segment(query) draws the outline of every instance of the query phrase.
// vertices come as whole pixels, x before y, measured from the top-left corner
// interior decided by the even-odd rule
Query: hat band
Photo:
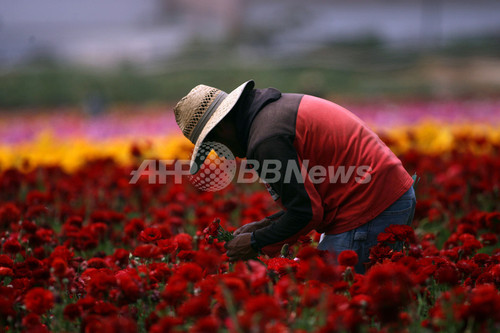
[[[192,143],[196,143],[197,140],[202,131],[206,124],[213,114],[218,107],[227,96],[228,94],[223,91],[219,91],[221,92],[214,98],[214,100],[209,106],[206,111],[200,119],[195,127],[192,132],[189,138]]]

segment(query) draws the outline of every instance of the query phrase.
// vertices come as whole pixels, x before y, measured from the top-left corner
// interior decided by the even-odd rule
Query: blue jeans
[[[345,250],[352,250],[357,253],[359,259],[358,264],[354,267],[356,272],[363,275],[365,271],[365,263],[369,262],[369,258],[370,248],[377,244],[377,237],[379,233],[384,232],[385,228],[392,224],[401,225],[411,225],[415,211],[416,199],[413,186],[390,206],[380,214],[372,220],[355,229],[340,234],[332,235],[324,235],[318,246],[318,250],[327,250],[338,255],[341,252]],[[394,245],[394,250],[400,250],[401,244]]]

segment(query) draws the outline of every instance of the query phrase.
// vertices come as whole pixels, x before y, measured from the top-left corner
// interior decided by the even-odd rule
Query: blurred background
[[[358,115],[377,131],[415,125],[426,119],[434,121],[434,125],[420,128],[423,145],[439,151],[452,146],[456,133],[444,126],[455,122],[500,125],[500,0],[308,0],[251,0],[84,0],[0,0],[0,168],[60,164],[73,170],[90,158],[111,157],[126,163],[140,152],[149,151],[149,156],[168,158],[190,150],[190,143],[183,138],[175,123],[172,110],[175,103],[197,84],[203,83],[229,91],[250,78],[254,79],[258,88],[275,87],[284,92],[306,93],[326,98],[345,106]],[[411,148],[410,139],[402,140],[399,133],[393,141]],[[495,127],[487,132],[500,141],[500,131]],[[484,127],[468,131],[486,133]],[[408,129],[398,132],[408,136]]]
[[[497,96],[500,90],[500,2],[496,0],[329,0],[279,0],[271,1],[215,0],[207,1],[185,0],[15,0],[0,0],[0,109],[75,105],[87,107],[96,112],[115,104],[173,103],[188,92],[195,84],[204,83],[229,90],[249,78],[255,78],[258,87],[274,86],[283,91],[309,93],[338,100],[385,98],[463,98]]]

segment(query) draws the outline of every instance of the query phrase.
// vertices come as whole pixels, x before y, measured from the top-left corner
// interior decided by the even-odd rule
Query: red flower
[[[129,318],[121,316],[111,315],[113,316],[88,316],[84,318],[84,322],[82,324],[86,332],[108,332],[133,333],[137,332],[137,325],[135,321]]]
[[[152,280],[153,281],[158,282],[162,282],[168,279],[171,275],[171,271],[167,264],[165,263],[153,263],[149,265],[150,272],[149,275]]]
[[[113,254],[112,257],[114,263],[118,265],[124,265],[128,264],[130,252],[124,249],[118,248],[117,248]]]
[[[356,252],[352,250],[346,250],[344,251],[343,251],[339,254],[338,259],[339,263],[344,266],[355,266],[358,262],[358,256]]]
[[[291,300],[298,294],[298,290],[297,286],[293,280],[290,277],[286,276],[282,278],[274,285],[274,294],[280,301],[281,302],[286,304],[287,303]]]
[[[6,267],[13,268],[14,262],[10,257],[4,254],[0,254],[0,267]]]
[[[195,257],[197,252],[195,251],[189,250],[182,250],[177,253],[177,258],[181,261],[190,261],[194,260]]]
[[[198,319],[191,328],[190,327],[189,333],[217,333],[219,330],[219,325],[216,319],[212,316],[209,316]]]
[[[51,267],[54,274],[56,276],[60,278],[61,278],[65,275],[67,268],[67,263],[62,258],[58,257],[52,261]]]
[[[54,303],[54,297],[52,293],[48,290],[38,287],[28,290],[28,292],[25,296],[24,301],[26,309],[37,314],[41,315],[45,313],[53,307]]]
[[[208,227],[205,228],[203,232],[206,238],[210,239],[211,238],[217,238],[219,229],[220,227],[220,219],[217,219],[210,223]]]
[[[15,292],[13,288],[3,287],[5,286],[0,286],[0,316],[4,318],[6,318],[9,316],[15,316],[16,312],[14,311],[13,306],[15,298]]]
[[[226,292],[227,290],[232,297],[234,302],[238,304],[242,303],[246,300],[249,295],[249,291],[247,286],[242,279],[230,276],[222,276],[220,283],[217,287],[215,297],[221,305],[226,305],[226,297],[228,294]]]
[[[487,284],[479,286],[472,290],[469,299],[470,305],[468,309],[467,315],[474,318],[475,320],[480,322],[485,321],[491,319],[496,323],[500,322],[500,313],[498,310],[500,307],[500,294],[496,288],[492,285]]]
[[[386,258],[390,258],[393,252],[393,250],[391,247],[387,246],[382,243],[380,243],[370,249],[370,253],[369,258],[371,263],[374,263],[381,262]]]
[[[208,297],[210,297],[215,293],[217,286],[218,282],[219,282],[215,275],[210,275],[212,276],[207,276],[206,278],[199,281],[195,286],[195,288],[200,290],[200,295],[204,295]]]
[[[168,303],[174,305],[181,303],[185,297],[187,292],[187,281],[178,276],[173,276],[169,279],[165,288],[161,294],[161,297]]]
[[[303,246],[305,247],[301,247],[301,248],[297,254],[297,258],[301,259],[302,260],[308,260],[314,257],[318,257],[325,251],[318,250],[317,248],[310,246]]]
[[[176,235],[174,238],[174,242],[176,242],[179,249],[182,250],[192,250],[192,243],[193,239],[190,235],[185,233],[183,233]]]
[[[485,246],[492,246],[498,243],[498,238],[496,234],[492,233],[485,233],[480,236],[480,240],[483,244]]]
[[[204,269],[208,273],[217,273],[217,272],[222,260],[220,253],[217,250],[205,251],[200,250],[195,253],[195,257],[194,259],[197,264]]]
[[[90,295],[98,298],[104,295],[109,293],[112,288],[116,286],[116,279],[114,275],[110,270],[106,269],[89,269],[83,274],[87,273],[90,279],[87,284],[87,290]]]
[[[455,266],[455,265],[449,262],[443,264],[438,267],[434,274],[436,274],[434,276],[437,282],[441,284],[448,284],[453,286],[457,284],[460,280],[460,276],[459,272]]]
[[[28,332],[37,332],[43,333],[47,332],[48,333],[49,331],[46,326],[46,325],[42,324],[41,321],[40,316],[34,313],[28,313],[22,320],[22,325],[26,328]]]
[[[74,303],[69,303],[64,309],[63,314],[65,319],[70,321],[74,321],[81,316],[82,312],[82,310],[80,306],[78,304]]]
[[[141,295],[140,278],[137,274],[135,270],[121,270],[115,274],[116,279],[118,285],[122,291],[124,298],[128,303],[132,303],[136,301]]]
[[[209,315],[211,311],[210,302],[211,304],[211,299],[207,297],[203,296],[196,296],[189,298],[180,306],[178,310],[178,314],[183,317],[197,317]]]
[[[178,244],[173,239],[169,238],[170,239],[164,239],[158,240],[157,244],[160,248],[160,251],[165,255],[174,253],[178,248]]]
[[[413,281],[406,267],[395,263],[387,263],[372,267],[368,272],[366,276],[365,286],[365,293],[373,299],[373,307],[376,314],[382,322],[392,322],[398,319],[397,315],[400,309],[411,301],[411,290],[413,286]]]
[[[30,205],[28,209],[25,214],[25,218],[30,219],[37,219],[49,215],[49,209],[44,205]]]
[[[248,298],[244,306],[244,313],[240,316],[239,320],[241,324],[245,329],[245,331],[250,331],[252,327],[261,332],[263,331],[266,324],[276,320],[280,320],[282,317],[282,311],[277,301],[273,297],[266,295],[261,295]]]
[[[150,332],[151,333],[162,333],[179,332],[176,328],[176,326],[183,324],[183,320],[179,318],[166,316],[161,318],[158,322],[151,327]]]
[[[462,234],[467,233],[475,236],[477,233],[477,227],[468,223],[462,223],[458,225],[456,232],[461,235]]]
[[[17,207],[17,206],[12,203],[7,203],[0,206],[0,227],[7,227],[12,223],[16,223],[21,219],[21,215],[20,211]]]
[[[203,277],[203,271],[201,267],[196,264],[192,263],[185,263],[177,269],[176,274],[177,275],[190,282],[195,282],[199,280]]]
[[[87,261],[88,268],[96,268],[98,269],[101,268],[108,268],[108,265],[104,259],[100,258],[92,258]]]
[[[107,227],[109,226],[104,223],[100,222],[94,222],[89,226],[92,233],[100,237],[101,237],[105,236],[109,228]]]
[[[9,239],[5,241],[3,245],[3,250],[5,253],[14,254],[15,254],[21,251],[22,248],[18,240],[16,239]]]
[[[12,277],[14,274],[11,268],[5,267],[0,267],[0,278],[8,276],[8,277]]]
[[[500,264],[497,264],[491,268],[491,273],[494,281],[496,282],[497,286],[500,286]]]
[[[149,243],[153,242],[162,238],[162,235],[161,230],[155,227],[149,227],[140,232],[139,236],[139,240],[143,242]]]
[[[384,232],[380,233],[379,233],[377,237],[377,241],[380,243],[394,243],[396,240],[395,236],[391,233],[387,233]]]
[[[91,213],[91,214],[90,218],[91,222],[104,222],[108,224],[118,223],[122,221],[125,217],[124,214],[115,211],[109,210],[96,210]]]
[[[397,241],[402,241],[408,243],[412,243],[416,240],[413,228],[411,226],[405,225],[391,225],[384,229],[385,233],[389,233],[394,235]]]
[[[142,219],[136,218],[132,218],[125,226],[124,231],[127,236],[131,238],[133,238],[141,232],[145,227],[145,223]]]
[[[475,251],[481,248],[482,244],[473,236],[469,234],[462,234],[459,238],[460,240],[463,244],[461,248],[462,249],[464,254],[466,255],[470,255]]]
[[[281,277],[290,273],[294,273],[297,271],[299,264],[298,262],[291,259],[285,258],[273,258],[267,261],[268,270],[277,272],[279,275]]]
[[[491,230],[496,233],[500,233],[500,212],[491,212],[489,213],[485,213],[485,228],[489,230]]]
[[[325,291],[322,287],[318,281],[312,280],[305,286],[305,287],[301,293],[302,295],[301,302],[301,306],[307,308],[314,307],[318,305],[320,301],[322,296],[325,292]]]
[[[154,245],[150,244],[143,244],[145,245],[140,245],[135,248],[133,252],[134,256],[146,259],[150,259],[157,258],[161,256],[160,248]]]
[[[97,300],[94,305],[90,310],[90,313],[95,314],[102,316],[112,316],[117,314],[118,310],[116,306],[108,302],[101,300]]]
[[[310,236],[306,235],[302,235],[298,238],[297,242],[301,244],[308,245],[306,244],[311,244],[312,242],[312,240]]]
[[[74,253],[71,251],[65,246],[59,246],[55,247],[50,256],[52,258],[60,257],[61,258],[67,262],[68,262],[74,257]]]

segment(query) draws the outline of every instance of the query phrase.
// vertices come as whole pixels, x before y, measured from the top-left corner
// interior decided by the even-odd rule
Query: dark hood
[[[281,92],[274,88],[267,88],[263,89],[254,89],[248,92],[248,94],[242,98],[241,103],[235,110],[236,112],[236,126],[238,139],[246,155],[248,144],[248,138],[251,126],[254,119],[258,112],[268,104],[281,98]]]

